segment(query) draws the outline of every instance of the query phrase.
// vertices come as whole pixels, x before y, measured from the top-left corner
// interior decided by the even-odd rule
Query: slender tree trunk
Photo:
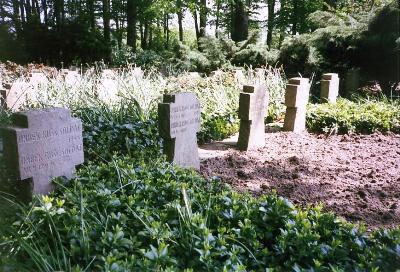
[[[110,0],[102,0],[103,4],[103,26],[104,38],[106,45],[107,51],[105,60],[108,61],[112,60],[111,59],[111,43],[110,16]]]
[[[127,13],[126,11],[127,17],[127,45],[131,47],[134,53],[135,51],[136,53],[136,36],[137,16],[137,8],[136,1],[134,0],[127,0]]]
[[[293,0],[293,6],[292,23],[292,35],[296,35],[297,34],[298,22],[298,12],[299,4],[298,0]]]
[[[205,37],[206,33],[207,21],[207,1],[205,0],[200,0],[200,33],[199,31],[200,37]]]
[[[88,10],[89,15],[90,27],[92,31],[95,31],[96,26],[95,21],[94,3],[94,0],[87,0],[87,4]]]
[[[182,42],[183,42],[183,15],[182,6],[182,2],[181,0],[177,0],[177,6],[178,8],[177,13],[178,21],[179,37],[179,41]]]
[[[199,40],[200,36],[200,32],[199,28],[198,21],[197,11],[194,11],[193,14],[195,27],[196,39]]]
[[[267,42],[268,47],[271,48],[273,35],[273,31],[275,26],[275,8],[276,0],[267,0],[268,4],[268,21],[267,26],[268,24]]]
[[[13,18],[12,18],[16,31],[18,39],[21,33],[21,26],[20,13],[20,9],[18,0],[13,0]]]
[[[35,12],[38,17],[38,18],[40,22],[40,6],[38,0],[33,0],[33,2],[35,6]]]
[[[144,50],[148,49],[149,32],[149,24],[147,20],[146,21],[142,27],[142,33],[141,46]]]
[[[20,10],[21,18],[20,22],[23,24],[26,22],[25,7],[24,3],[23,1],[13,0],[14,1],[18,3],[19,1],[20,8],[19,6]]]
[[[56,22],[56,25],[59,26],[61,25],[62,17],[62,12],[61,1],[64,1],[62,0],[55,0],[54,3],[54,14]]]
[[[47,8],[48,10],[47,0],[42,0],[42,6],[43,10],[44,22],[46,26],[49,24],[48,19],[48,13]]]
[[[25,4],[26,18],[27,22],[30,22],[31,20],[32,12],[30,0],[26,0],[25,2],[24,0]],[[59,1],[61,0],[57,0],[55,1]]]
[[[217,39],[219,36],[219,30],[220,18],[220,14],[221,4],[220,0],[216,0],[216,20],[215,35]]]
[[[237,42],[241,41],[246,40],[248,36],[249,18],[244,3],[240,0],[235,0],[234,7],[233,21],[232,26],[233,26],[231,34],[232,39]]]

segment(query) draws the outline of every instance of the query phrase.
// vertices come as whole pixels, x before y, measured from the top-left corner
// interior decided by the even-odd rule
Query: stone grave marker
[[[264,120],[268,104],[268,94],[265,85],[257,85],[255,86],[243,86],[243,91],[240,95],[239,106],[239,112],[240,124],[239,137],[237,145],[239,149],[245,151],[251,149],[262,147],[265,145],[265,125]]]
[[[346,75],[345,86],[346,96],[349,96],[354,92],[359,89],[360,85],[360,69],[358,68],[353,68],[349,70],[348,70]]]
[[[11,109],[16,111],[21,109],[25,104],[33,98],[34,90],[31,84],[24,82],[15,82],[12,84],[8,84],[10,83],[5,84],[5,88],[1,92],[1,103],[3,107],[7,109]]]
[[[76,118],[72,118],[69,109],[55,108],[53,109],[34,110],[16,113],[12,117],[13,123],[11,126],[0,129],[0,134],[3,138],[4,150],[4,156],[8,172],[13,179],[21,183],[17,186],[23,188],[29,196],[33,193],[42,194],[47,194],[54,188],[50,182],[52,178],[63,176],[67,178],[71,178],[75,171],[75,166],[84,162],[82,131],[82,124],[80,120]]]
[[[32,86],[36,87],[40,85],[46,84],[48,81],[48,80],[45,74],[41,72],[37,71],[34,71],[29,74],[29,82]]]
[[[321,85],[321,92],[320,94],[322,101],[327,102],[335,103],[337,99],[337,97],[339,93],[339,78],[338,74],[334,73],[327,73],[322,76]]]
[[[144,78],[144,71],[140,68],[142,67],[135,67],[133,70],[132,74],[135,79],[139,80]]]
[[[243,70],[239,69],[235,69],[237,70],[234,70],[234,76],[236,80],[240,83],[243,83],[246,79],[246,78],[244,74]]]
[[[185,168],[192,168],[199,169],[200,167],[197,139],[196,133],[200,130],[200,115],[201,107],[199,101],[194,93],[185,92],[187,93],[182,93],[167,95],[163,95],[163,102],[158,105],[158,113],[159,129],[161,137],[164,139],[164,151],[169,161]]]
[[[66,84],[72,86],[76,84],[78,84],[81,79],[81,76],[79,72],[77,71],[68,71],[68,72],[64,74],[64,79]]]
[[[286,86],[285,100],[285,104],[287,108],[284,123],[284,130],[291,131],[299,133],[305,131],[306,113],[306,106],[308,102],[310,87],[309,78],[300,78],[298,77],[290,79],[288,84]]]

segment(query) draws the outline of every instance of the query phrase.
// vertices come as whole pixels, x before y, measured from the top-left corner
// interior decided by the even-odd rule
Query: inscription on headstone
[[[24,187],[28,187],[30,192],[41,194],[45,194],[51,191],[53,187],[50,182],[52,178],[63,176],[67,178],[71,178],[75,170],[75,166],[84,162],[82,131],[82,124],[80,120],[76,118],[72,118],[69,109],[55,108],[53,109],[35,110],[17,113],[12,116],[13,121],[13,125],[5,128],[1,128],[0,133],[3,137],[4,149],[4,157],[7,165],[8,171],[13,178],[25,181]]]
[[[286,86],[285,100],[285,104],[287,108],[286,111],[284,123],[284,130],[289,131],[298,132],[302,132],[305,130],[306,116],[306,106],[308,102],[310,86],[309,79],[307,78],[292,78]]]
[[[327,102],[335,103],[337,99],[337,97],[339,93],[339,78],[338,74],[334,73],[328,73],[323,75],[321,82],[321,92],[320,96],[322,101]]]
[[[243,86],[243,91],[240,95],[239,106],[240,129],[239,131],[238,148],[243,151],[265,146],[265,125],[264,120],[268,104],[268,94],[265,85],[259,85],[257,86]]]
[[[163,102],[158,105],[158,115],[160,135],[164,140],[164,151],[169,161],[185,168],[192,168],[199,169],[200,167],[196,132],[197,133],[200,129],[201,107],[199,101],[194,93],[177,93],[179,94],[164,95]]]

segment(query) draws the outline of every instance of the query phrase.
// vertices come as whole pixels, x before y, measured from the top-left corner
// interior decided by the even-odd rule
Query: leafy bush
[[[356,102],[352,102],[344,99],[339,99],[336,104],[326,103],[328,104],[310,105],[307,111],[307,126],[311,131],[320,132],[353,133],[371,133],[375,131],[382,131],[380,132],[392,131],[396,133],[400,133],[400,104],[397,102],[392,102],[384,100],[380,101],[376,100],[364,100]]]
[[[118,110],[116,109],[111,110],[94,108],[85,108],[74,111],[75,115],[79,116],[83,123],[84,132],[83,135],[85,150],[85,157],[89,160],[97,160],[95,159],[109,160],[113,154],[127,154],[136,159],[147,159],[157,157],[161,155],[161,141],[159,135],[156,121],[152,119],[144,120],[142,116],[138,115],[133,104],[128,104]]]
[[[223,140],[239,131],[239,120],[236,113],[232,113],[225,116],[209,116],[205,117],[203,113],[202,119],[204,120],[201,126],[201,130],[198,134],[198,140],[200,143],[204,143],[213,141],[218,140]]]
[[[153,162],[151,166],[136,163],[130,158],[114,158],[109,164],[91,164],[80,171],[79,178],[67,185],[59,184],[55,193],[35,200],[35,204],[22,210],[17,221],[8,227],[7,242],[0,244],[3,268],[25,271],[33,270],[46,271],[220,271],[262,271],[270,269],[274,271],[299,271],[303,269],[323,271],[378,271],[393,271],[400,266],[399,250],[400,230],[380,231],[368,236],[363,229],[344,222],[330,213],[321,213],[321,207],[300,210],[284,199],[272,194],[256,198],[246,194],[238,193],[214,180],[205,180],[193,172],[180,170],[161,162]]]

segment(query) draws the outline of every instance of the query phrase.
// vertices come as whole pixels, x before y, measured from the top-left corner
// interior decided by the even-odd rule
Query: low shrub
[[[307,112],[307,128],[314,132],[337,133],[371,133],[377,131],[383,132],[390,131],[397,133],[400,133],[400,103],[384,99],[378,100],[359,100],[354,102],[344,99],[339,99],[336,104],[329,103],[316,105],[309,105]]]
[[[80,171],[79,178],[66,185],[59,182],[55,194],[35,199],[34,204],[21,210],[17,220],[9,226],[6,241],[0,244],[2,268],[7,270],[30,271],[137,271],[266,271],[394,271],[400,267],[399,247],[400,239],[400,230],[380,231],[367,235],[364,230],[337,218],[331,213],[322,213],[320,207],[304,209],[297,208],[288,201],[273,194],[255,198],[248,194],[237,193],[216,180],[205,180],[193,172],[180,170],[160,161],[148,165],[137,163],[130,158],[114,157],[110,163],[90,164]]]
[[[198,134],[198,141],[201,143],[205,143],[217,140],[222,140],[238,132],[239,128],[239,120],[236,113],[231,113],[233,114],[228,114],[224,116],[219,115],[206,117],[203,115],[202,117],[203,121],[200,132]]]

